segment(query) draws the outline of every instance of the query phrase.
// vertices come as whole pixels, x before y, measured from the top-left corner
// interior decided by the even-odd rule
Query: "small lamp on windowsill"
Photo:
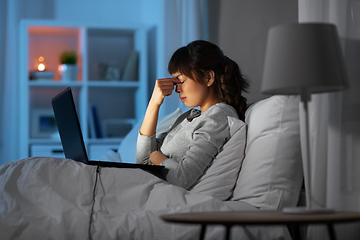
[[[347,86],[347,78],[338,36],[336,26],[332,24],[318,23],[305,23],[301,24],[296,24],[277,26],[270,29],[267,43],[265,61],[261,91],[266,94],[285,95],[299,95],[304,109],[305,125],[305,132],[301,132],[305,138],[303,163],[306,198],[306,207],[285,208],[282,212],[289,213],[308,213],[331,212],[334,210],[323,208],[314,207],[312,203],[311,188],[311,166],[309,138],[309,127],[308,104],[311,100],[311,93],[321,93],[344,90]]]

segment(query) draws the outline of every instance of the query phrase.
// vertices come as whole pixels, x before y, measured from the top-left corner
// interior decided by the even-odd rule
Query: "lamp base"
[[[335,211],[334,209],[324,208],[317,208],[299,207],[287,207],[289,208],[285,208],[281,211],[285,214],[330,214],[335,213]]]

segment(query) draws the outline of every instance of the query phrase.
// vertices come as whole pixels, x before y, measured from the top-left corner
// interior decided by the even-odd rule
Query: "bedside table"
[[[232,226],[237,225],[294,225],[317,224],[326,224],[330,238],[330,239],[335,240],[336,236],[333,226],[334,223],[339,223],[360,221],[360,213],[354,212],[341,212],[314,214],[315,213],[306,214],[308,213],[296,214],[285,214],[281,211],[271,211],[262,210],[257,211],[239,211],[217,212],[201,212],[173,214],[160,216],[164,221],[173,223],[194,224],[201,224],[201,230],[200,239],[204,239],[207,225],[222,225],[226,227],[226,234],[225,239],[230,239],[230,231]]]

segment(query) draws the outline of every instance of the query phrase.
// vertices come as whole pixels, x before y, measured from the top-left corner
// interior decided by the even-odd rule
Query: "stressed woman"
[[[242,75],[238,65],[232,60],[225,56],[218,46],[206,41],[199,40],[177,50],[170,59],[168,70],[172,78],[157,79],[139,134],[137,145],[137,163],[147,164],[162,165],[167,169],[167,174],[163,177],[170,183],[190,189],[204,173],[230,137],[228,121],[228,117],[234,117],[244,120],[244,113],[246,109],[246,100],[242,95],[248,86],[246,79]],[[165,98],[173,93],[174,88],[180,99],[187,107],[194,108],[180,115],[169,131],[156,138],[156,132],[159,110]]]

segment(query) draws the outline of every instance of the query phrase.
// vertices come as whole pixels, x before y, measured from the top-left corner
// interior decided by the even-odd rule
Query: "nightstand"
[[[315,213],[289,214],[285,214],[281,211],[267,211],[251,211],[205,212],[199,212],[175,214],[164,215],[160,217],[165,221],[173,223],[194,224],[199,224],[203,227],[201,229],[200,239],[204,239],[207,225],[222,225],[226,227],[226,234],[225,239],[230,239],[230,231],[232,226],[237,225],[292,225],[321,224],[326,224],[330,239],[336,240],[336,235],[333,226],[334,223],[339,223],[360,221],[360,213],[354,212],[341,212],[314,214]]]

